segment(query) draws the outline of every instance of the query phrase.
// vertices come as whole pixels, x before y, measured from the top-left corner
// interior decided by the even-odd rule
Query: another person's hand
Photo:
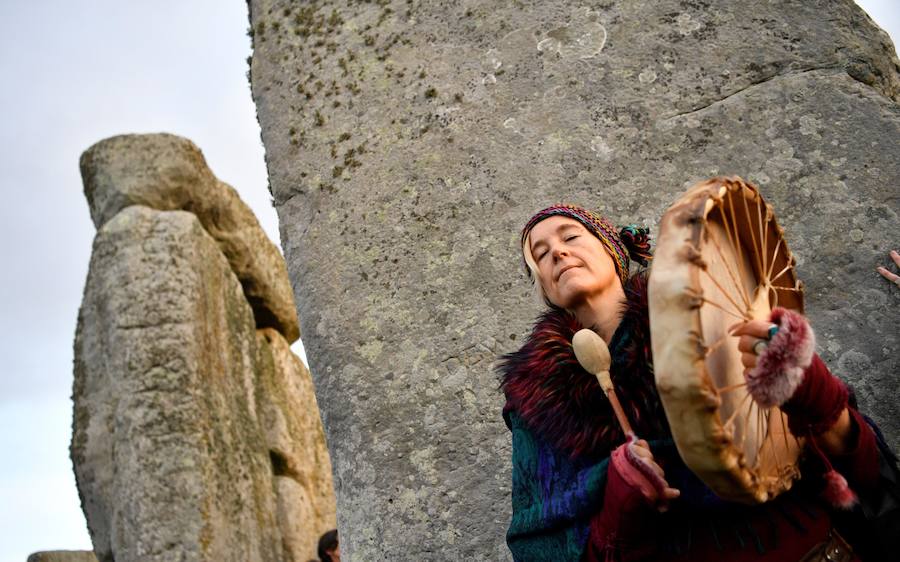
[[[884,267],[880,266],[875,269],[885,278],[890,281],[899,286],[900,286],[900,275],[891,272]],[[890,256],[896,266],[900,271],[900,253],[894,250],[890,251]]]

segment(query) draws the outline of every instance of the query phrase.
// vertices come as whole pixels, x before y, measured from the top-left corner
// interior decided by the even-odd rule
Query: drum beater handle
[[[615,415],[623,431],[627,437],[634,437],[635,435],[616,395],[609,371],[611,363],[611,358],[607,344],[600,336],[590,329],[582,329],[575,333],[572,340],[573,350],[581,366],[587,371],[596,376],[601,387],[609,400]]]

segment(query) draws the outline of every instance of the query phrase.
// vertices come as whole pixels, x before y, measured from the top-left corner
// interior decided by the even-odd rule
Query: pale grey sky
[[[5,360],[0,386],[0,562],[22,562],[35,550],[91,548],[68,459],[71,418],[72,342],[94,234],[78,171],[78,156],[99,139],[126,132],[170,132],[189,137],[201,147],[215,175],[236,187],[272,239],[278,243],[277,219],[270,204],[258,127],[245,75],[248,50],[246,3],[242,1],[183,0],[119,1],[6,0],[0,3],[0,63],[5,85],[0,90],[0,186],[4,203],[0,209],[0,353]],[[900,14],[896,0],[859,2],[894,37],[900,36]]]

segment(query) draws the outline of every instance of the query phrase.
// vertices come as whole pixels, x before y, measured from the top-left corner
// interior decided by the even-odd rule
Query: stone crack
[[[822,67],[813,67],[794,72],[775,74],[761,79],[751,83],[720,98],[711,101],[701,106],[688,111],[678,113],[662,118],[661,121],[666,121],[693,114],[704,111],[712,107],[717,106],[734,97],[746,91],[766,83],[781,78],[796,76],[826,70],[836,71],[841,67],[831,66],[824,66]]]

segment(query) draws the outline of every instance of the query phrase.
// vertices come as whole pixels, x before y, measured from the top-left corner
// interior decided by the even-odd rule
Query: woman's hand
[[[853,442],[853,429],[847,407],[847,391],[842,382],[831,374],[823,362],[814,353],[814,337],[806,319],[801,314],[783,309],[775,309],[772,314],[772,322],[757,320],[736,324],[729,329],[733,335],[739,337],[738,344],[748,390],[756,402],[763,407],[779,406],[787,415],[791,431],[797,435],[809,433],[829,455],[843,454]]]
[[[680,491],[669,486],[665,479],[664,471],[655,460],[646,440],[638,439],[621,446],[613,453],[611,461],[612,467],[626,484],[641,495],[646,504],[654,506],[658,511],[663,512],[667,510],[669,501],[680,496]]]
[[[654,541],[647,541],[648,527],[657,524],[655,511],[666,511],[669,501],[679,496],[681,492],[668,486],[664,479],[663,470],[654,459],[647,441],[632,439],[616,448],[610,456],[602,509],[590,519],[590,545],[593,559],[603,560],[618,559],[631,559],[650,560],[655,559],[656,545]]]
[[[736,324],[729,328],[733,336],[739,336],[738,345],[738,349],[742,352],[741,359],[745,374],[756,367],[759,354],[766,348],[771,337],[770,333],[773,327],[777,330],[777,326],[771,322],[759,320],[753,320]]]

